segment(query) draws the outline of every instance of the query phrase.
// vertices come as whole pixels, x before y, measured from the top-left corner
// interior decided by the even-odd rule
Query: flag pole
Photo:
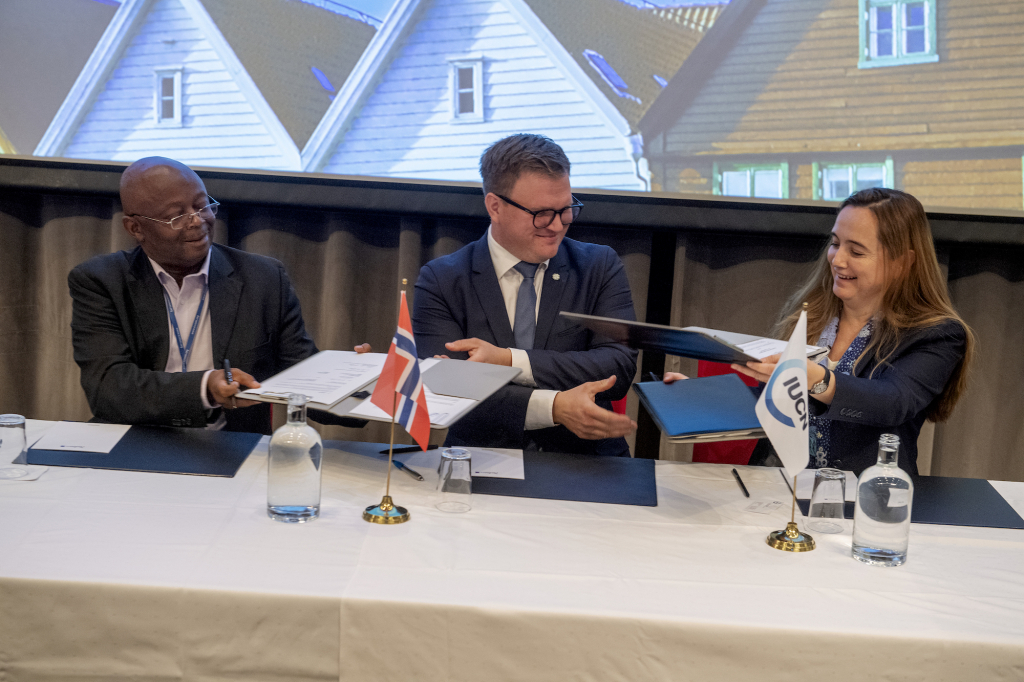
[[[784,551],[795,552],[804,552],[814,550],[816,546],[812,536],[800,531],[795,520],[797,476],[793,476],[791,518],[785,530],[772,531],[766,538],[766,542],[770,547]],[[806,301],[802,305],[802,314],[806,317],[808,306]],[[806,343],[806,339],[801,339],[800,343]],[[806,399],[806,382],[804,389]]]
[[[397,411],[397,391],[394,391],[393,400],[388,458],[385,493],[379,505],[367,507],[361,516],[367,522],[390,525],[404,523],[410,519],[410,514],[406,508],[395,505],[390,495],[390,476],[393,464],[393,459],[395,432],[395,426]],[[399,299],[399,316],[401,313],[401,295],[404,294],[408,279],[403,278],[401,291]]]

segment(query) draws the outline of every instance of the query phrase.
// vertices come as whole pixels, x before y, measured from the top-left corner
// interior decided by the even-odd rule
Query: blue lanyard
[[[166,289],[163,290],[165,300],[182,362],[182,372],[186,372],[189,358],[193,344],[201,318],[207,292],[207,286],[204,285],[202,294],[199,305],[191,330],[188,340],[187,345],[183,345],[182,339],[172,304]]]

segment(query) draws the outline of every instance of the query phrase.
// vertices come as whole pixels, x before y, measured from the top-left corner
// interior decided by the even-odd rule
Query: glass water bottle
[[[288,400],[288,414],[287,423],[274,432],[270,442],[268,468],[268,515],[275,520],[292,523],[300,523],[314,519],[320,514],[322,442],[319,434],[306,421],[306,395],[290,394]]]
[[[877,464],[865,470],[859,478],[857,489],[852,546],[852,557],[866,563],[885,566],[898,566],[906,561],[910,527],[913,492],[913,484],[909,475],[898,467],[899,437],[892,434],[883,434],[880,438]]]

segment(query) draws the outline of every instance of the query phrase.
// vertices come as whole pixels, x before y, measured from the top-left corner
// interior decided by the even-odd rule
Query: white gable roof
[[[126,0],[120,7],[34,152],[38,156],[71,156],[91,158],[109,158],[109,154],[90,151],[101,148],[110,150],[88,133],[102,134],[106,126],[113,128],[107,137],[126,136],[119,144],[119,160],[129,160],[152,153],[167,153],[185,162],[206,165],[254,165],[252,157],[240,163],[232,163],[228,152],[211,147],[207,158],[188,159],[187,155],[194,146],[195,128],[183,128],[178,135],[159,140],[154,139],[149,126],[142,120],[129,132],[120,131],[109,119],[102,120],[102,112],[95,112],[98,104],[132,113],[126,100],[105,102],[108,81],[121,75],[118,68],[139,32],[155,12],[183,11],[192,29],[197,30],[210,57],[189,67],[197,73],[197,80],[209,80],[231,81],[225,86],[235,91],[237,102],[227,115],[247,114],[246,129],[250,144],[258,145],[264,154],[262,167],[298,170],[300,162],[299,150],[199,0]],[[151,107],[151,86],[140,88],[133,100],[142,108]],[[173,45],[175,28],[167,28],[169,34],[163,43]],[[89,116],[97,117],[87,132],[81,130]]]
[[[325,169],[355,118],[359,116],[390,66],[401,50],[405,40],[415,28],[430,0],[398,0],[378,33],[367,49],[302,152],[303,170],[317,172]],[[521,0],[497,0],[531,36],[533,42],[558,69],[571,86],[586,102],[588,110],[609,130],[620,138],[625,159],[629,157],[627,138],[631,132],[628,122],[526,4]]]

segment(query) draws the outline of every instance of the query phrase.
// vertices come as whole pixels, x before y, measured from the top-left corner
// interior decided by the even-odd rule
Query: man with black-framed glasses
[[[161,157],[148,157],[131,164],[122,175],[120,187],[124,228],[138,242],[136,249],[97,256],[74,268],[67,279],[73,301],[72,324],[74,355],[94,418],[114,423],[201,427],[270,433],[268,404],[236,400],[233,396],[318,351],[304,328],[299,302],[280,261],[212,243],[212,232],[219,203],[209,196],[201,179],[186,165]],[[229,359],[233,376],[230,382],[222,365]],[[360,420],[348,420],[347,425],[362,425]]]
[[[413,327],[420,357],[440,355],[520,368],[522,372],[516,383],[504,387],[449,429],[448,444],[629,456],[624,436],[636,428],[632,420],[611,410],[611,401],[624,397],[636,373],[636,351],[602,338],[558,315],[561,310],[634,320],[633,302],[621,260],[611,248],[564,238],[569,227],[579,216],[583,206],[571,193],[568,158],[558,144],[541,135],[520,134],[501,139],[485,151],[480,163],[485,203],[491,222],[486,235],[455,253],[432,261],[421,269],[414,298]]]

